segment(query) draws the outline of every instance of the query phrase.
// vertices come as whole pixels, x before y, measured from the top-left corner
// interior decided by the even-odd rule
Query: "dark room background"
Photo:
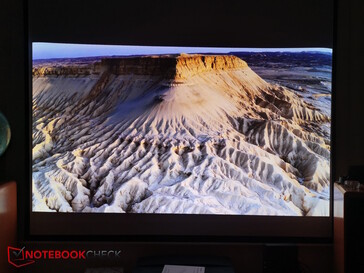
[[[20,0],[1,0],[0,5],[0,95],[0,110],[8,118],[12,131],[12,139],[7,151],[0,159],[0,182],[13,180],[17,181],[20,195],[26,182],[26,156],[23,152],[28,142],[27,128],[23,121],[28,119],[25,100],[28,100],[27,77],[25,68],[29,37],[37,41],[52,41],[98,43],[102,40],[106,43],[121,43],[138,44],[148,40],[150,45],[183,45],[188,41],[191,46],[240,46],[253,47],[268,39],[270,43],[267,47],[280,47],[309,46],[334,47],[334,83],[336,95],[333,117],[335,119],[333,132],[334,162],[333,179],[337,180],[339,176],[347,174],[349,167],[355,165],[364,165],[364,88],[363,81],[364,45],[363,41],[364,25],[364,0],[339,0],[328,6],[328,12],[332,12],[336,5],[336,15],[334,29],[324,20],[318,24],[314,24],[312,19],[320,16],[319,10],[332,1],[265,1],[268,5],[263,7],[253,1],[182,1],[178,2],[166,1],[51,1],[39,0],[30,2],[29,11],[32,18],[30,34],[27,30],[28,15],[24,13],[24,2]],[[239,247],[216,246],[214,251],[208,246],[195,247],[195,252],[215,253],[220,252],[231,256],[237,265],[244,266],[251,272],[260,272],[260,265],[255,265],[251,261],[259,262],[262,255],[261,247],[255,245]],[[301,257],[310,261],[312,268],[323,271],[330,267],[332,255],[330,246],[305,246],[299,250]],[[147,255],[156,252],[181,253],[192,246],[185,245],[178,248],[166,245],[157,246],[145,243],[142,247],[138,245],[126,246],[129,255],[123,259],[130,265],[141,252]],[[22,240],[25,233],[24,226],[25,219],[20,218],[18,239]],[[306,29],[295,29],[296,23],[300,20],[305,20]],[[321,35],[322,31],[332,31],[333,41],[325,40],[326,35]],[[98,247],[113,244],[100,242],[91,244]],[[284,9],[277,9],[277,2],[286,4]],[[252,9],[262,17],[250,16]],[[120,39],[115,39],[115,32],[120,32]],[[145,33],[143,37],[138,36],[140,32]],[[112,2],[119,2],[114,8]],[[292,33],[288,39],[285,33]],[[278,15],[281,20],[273,20]],[[324,262],[320,264],[320,254]],[[74,245],[66,242],[65,246]],[[20,206],[19,211],[26,209]]]

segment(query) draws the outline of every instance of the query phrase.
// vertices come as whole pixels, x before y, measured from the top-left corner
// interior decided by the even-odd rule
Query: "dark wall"
[[[177,3],[173,1],[109,1],[104,6],[98,1],[65,1],[59,0],[53,1],[38,0],[29,2],[29,17],[31,25],[31,38],[35,41],[52,41],[117,44],[212,46],[269,47],[296,47],[315,46],[332,47],[332,29],[333,5],[331,0],[281,1],[271,1],[267,0],[253,1],[222,1],[216,0],[182,1]]]
[[[364,88],[362,80],[364,56],[363,52],[364,46],[363,32],[364,34],[364,18],[363,14],[364,6],[364,1],[356,0],[344,1],[346,0],[338,0],[337,22],[336,75],[336,102],[335,115],[336,127],[335,131],[336,135],[335,141],[336,159],[336,167],[335,178],[343,174],[347,174],[349,166],[364,165]]]
[[[12,132],[12,138],[8,148],[4,155],[0,156],[0,182],[14,180],[20,182],[19,178],[24,179],[25,175],[25,151],[26,135],[25,130],[26,126],[25,122],[26,118],[25,94],[26,94],[24,63],[24,53],[25,49],[24,36],[24,30],[23,7],[21,1],[14,1],[6,0],[0,2],[0,54],[1,58],[0,65],[0,110],[6,117],[10,124]]]

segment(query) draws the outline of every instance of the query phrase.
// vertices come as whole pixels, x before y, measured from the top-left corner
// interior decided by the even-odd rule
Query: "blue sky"
[[[197,47],[176,47],[154,46],[139,46],[107,45],[72,44],[58,43],[37,43],[32,43],[33,49],[33,60],[39,59],[62,58],[87,57],[98,56],[110,56],[117,55],[121,56],[136,55],[161,54],[192,53],[226,53],[234,51],[265,52],[289,51],[290,52],[313,51],[318,51],[332,53],[332,48],[231,48]]]

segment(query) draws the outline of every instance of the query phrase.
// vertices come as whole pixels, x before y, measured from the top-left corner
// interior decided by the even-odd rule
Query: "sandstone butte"
[[[180,55],[142,56],[131,57],[103,58],[99,61],[84,65],[75,64],[63,65],[52,64],[40,67],[36,67],[32,69],[33,76],[44,76],[55,75],[53,76],[67,75],[71,76],[97,74],[107,71],[113,74],[120,75],[128,74],[141,75],[162,76],[166,79],[178,81],[182,81],[197,74],[220,70],[231,70],[244,68],[248,67],[247,63],[236,56],[230,55],[212,55],[182,54]]]

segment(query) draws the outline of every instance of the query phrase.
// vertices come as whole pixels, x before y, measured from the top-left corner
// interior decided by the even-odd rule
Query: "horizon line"
[[[219,54],[237,52],[291,52],[293,53],[308,52],[332,53],[332,48],[316,47],[263,48],[231,47],[202,47],[180,46],[151,46],[129,45],[112,45],[90,44],[53,43],[37,42],[32,42],[32,60],[72,58],[92,57],[115,56],[155,55],[188,53],[191,54],[215,53]]]

